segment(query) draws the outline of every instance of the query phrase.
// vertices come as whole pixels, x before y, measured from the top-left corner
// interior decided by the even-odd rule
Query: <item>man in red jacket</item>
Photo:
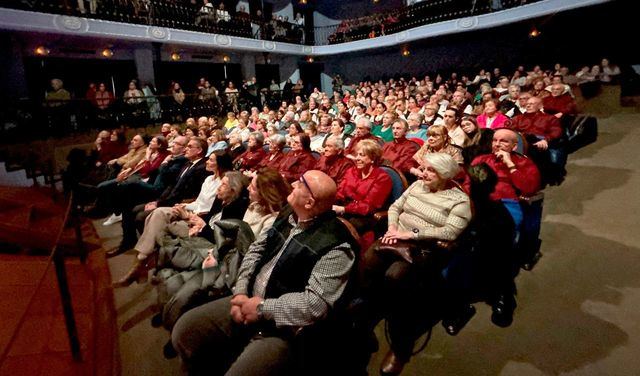
[[[497,129],[494,134],[492,144],[492,154],[487,154],[476,157],[473,161],[471,165],[477,165],[485,162],[491,169],[495,171],[498,179],[494,192],[490,196],[491,200],[502,201],[514,220],[516,230],[520,227],[523,217],[522,210],[518,199],[520,195],[529,196],[535,194],[540,188],[540,174],[538,169],[534,163],[529,159],[516,153],[515,151],[518,141],[517,135],[514,131],[507,129]]]
[[[513,118],[511,125],[512,129],[523,134],[529,143],[529,149],[526,154],[534,160],[542,172],[544,184],[560,184],[563,180],[566,173],[565,166],[567,157],[563,144],[564,136],[562,127],[558,118],[554,116],[542,112],[542,99],[534,96],[527,101],[526,112]]]
[[[372,127],[371,121],[365,117],[360,117],[356,123],[355,135],[350,142],[348,147],[344,150],[344,155],[351,160],[355,160],[356,156],[356,147],[359,142],[366,139],[371,139],[377,142],[377,138],[371,133]]]
[[[551,95],[544,98],[542,102],[545,113],[552,115],[559,119],[565,124],[563,120],[577,113],[575,101],[568,92],[565,92],[565,85],[561,83],[556,83],[551,86]]]
[[[406,134],[408,130],[408,123],[403,119],[397,119],[392,126],[393,140],[394,141],[385,143],[383,147],[382,158],[385,164],[387,164],[402,172],[406,176],[413,176],[409,171],[412,167],[417,167],[418,163],[413,159],[413,155],[417,152],[420,147],[417,143],[406,138]]]

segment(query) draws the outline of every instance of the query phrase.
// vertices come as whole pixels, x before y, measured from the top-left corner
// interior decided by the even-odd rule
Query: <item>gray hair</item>
[[[430,164],[441,178],[448,180],[456,176],[460,168],[458,164],[451,155],[444,153],[428,153],[423,157],[424,161]]]
[[[333,141],[337,149],[342,150],[344,150],[345,146],[344,140],[340,137],[338,136],[332,135],[328,137],[326,142]]]
[[[286,143],[286,139],[284,135],[280,134],[275,134],[271,136],[270,136],[269,140],[271,145],[275,145],[279,147],[279,148],[283,148]]]
[[[417,121],[421,125],[424,121],[425,116],[421,113],[417,112],[418,113],[411,113],[408,117],[408,119],[412,119]]]
[[[229,186],[233,193],[230,201],[234,201],[242,194],[247,182],[247,178],[240,172],[236,171],[230,171],[225,173],[224,177],[227,177],[229,182]]]
[[[264,142],[264,136],[262,132],[258,131],[255,131],[250,133],[250,136],[254,136],[255,139],[261,146]]]
[[[370,131],[372,127],[372,124],[370,120],[370,119],[363,116],[364,117],[360,117],[357,121],[357,124],[366,126]]]

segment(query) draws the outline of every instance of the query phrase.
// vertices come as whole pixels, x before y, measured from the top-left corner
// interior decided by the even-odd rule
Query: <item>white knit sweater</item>
[[[472,216],[471,211],[470,200],[467,194],[457,188],[448,189],[440,191],[431,192],[421,179],[412,184],[397,201],[392,204],[388,211],[388,225],[397,225],[399,230],[417,233],[416,239],[430,239],[455,240],[467,226]]]

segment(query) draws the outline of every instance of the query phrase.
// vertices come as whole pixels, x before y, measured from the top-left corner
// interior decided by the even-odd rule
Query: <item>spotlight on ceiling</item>
[[[44,46],[37,46],[34,51],[36,55],[43,56],[45,56],[49,54],[50,52],[51,51]]]

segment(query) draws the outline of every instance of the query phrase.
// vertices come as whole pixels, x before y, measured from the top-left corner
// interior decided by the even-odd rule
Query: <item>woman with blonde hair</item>
[[[421,164],[420,167],[415,168],[411,168],[410,172],[421,179],[424,169],[422,162],[425,156],[426,155],[432,153],[444,153],[450,155],[457,163],[462,164],[463,160],[461,149],[451,144],[447,129],[444,125],[432,125],[427,132],[427,140],[424,144],[413,157],[417,162]]]

